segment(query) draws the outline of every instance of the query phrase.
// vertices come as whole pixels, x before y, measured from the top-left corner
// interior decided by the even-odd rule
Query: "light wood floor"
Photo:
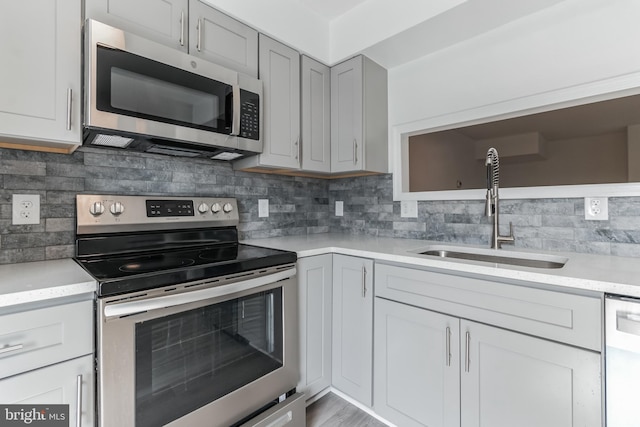
[[[339,426],[350,427],[386,427],[386,425],[332,393],[329,393],[320,399],[307,407],[306,417],[307,427],[335,427]]]

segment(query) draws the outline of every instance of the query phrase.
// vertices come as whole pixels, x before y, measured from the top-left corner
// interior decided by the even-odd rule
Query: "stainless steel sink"
[[[568,259],[556,256],[539,254],[519,253],[512,253],[506,252],[498,253],[494,250],[486,251],[479,249],[468,250],[456,249],[433,248],[428,250],[414,251],[421,255],[433,256],[443,258],[450,258],[473,261],[487,262],[495,264],[505,264],[526,267],[550,269],[556,269],[561,268],[567,263]]]

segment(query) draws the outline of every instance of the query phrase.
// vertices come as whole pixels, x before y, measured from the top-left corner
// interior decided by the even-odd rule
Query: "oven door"
[[[117,297],[100,299],[98,303],[98,391],[100,427],[133,426],[140,427],[165,425],[178,426],[228,426],[250,415],[296,386],[298,379],[297,340],[297,294],[294,267],[290,269],[248,279],[234,280],[215,286],[186,291],[182,289],[155,290],[151,295],[138,294],[128,299]]]

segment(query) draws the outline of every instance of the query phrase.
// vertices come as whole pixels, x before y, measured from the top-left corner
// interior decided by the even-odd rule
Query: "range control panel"
[[[184,197],[131,196],[103,195],[77,195],[77,234],[87,234],[131,231],[166,230],[188,228],[218,227],[237,226],[239,221],[236,198]]]

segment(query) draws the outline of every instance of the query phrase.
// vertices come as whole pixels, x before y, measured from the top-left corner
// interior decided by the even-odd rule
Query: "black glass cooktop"
[[[184,283],[297,262],[296,252],[285,251],[237,243],[232,240],[220,239],[211,239],[209,234],[190,231],[186,233],[166,233],[159,235],[118,236],[81,239],[77,241],[77,256],[75,260],[99,282],[99,296],[113,295]]]

